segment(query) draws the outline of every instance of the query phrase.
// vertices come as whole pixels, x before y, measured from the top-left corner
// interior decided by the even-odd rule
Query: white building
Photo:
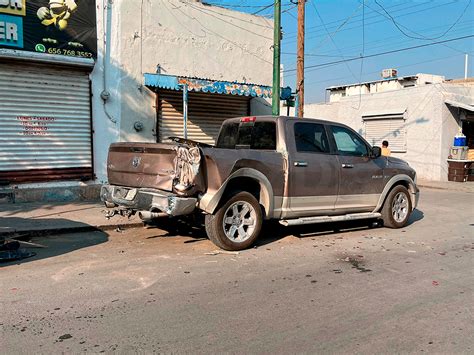
[[[0,39],[0,92],[2,96],[0,111],[0,141],[3,145],[0,155],[0,201],[22,200],[75,199],[78,195],[89,197],[96,195],[98,185],[106,181],[106,163],[108,147],[112,142],[123,141],[157,142],[171,135],[181,135],[183,131],[183,83],[187,84],[189,101],[188,137],[210,142],[214,140],[221,122],[225,117],[272,112],[268,100],[272,77],[272,53],[273,21],[268,19],[194,1],[166,0],[134,1],[123,0],[96,0],[97,55],[95,59],[79,57],[79,51],[61,51],[49,47],[55,38],[39,38],[43,42],[32,51],[21,47],[26,45],[17,38]],[[0,7],[0,15],[5,16],[17,27],[35,20],[40,0],[16,1],[17,7]],[[85,3],[77,2],[77,12],[72,12],[69,25],[73,25],[74,17]],[[150,73],[151,85],[145,86],[145,73]],[[59,27],[61,23],[57,22],[50,25]],[[168,82],[178,83],[167,87]]]
[[[468,137],[469,143],[474,149],[474,83],[470,80],[446,80],[441,76],[422,74],[347,85],[340,85],[327,88],[329,95],[329,102],[325,103],[305,105],[305,117],[324,118],[347,124],[365,137],[370,144],[381,146],[382,140],[387,140],[393,156],[403,158],[416,169],[419,178],[427,180],[446,181],[448,177],[448,166],[447,161],[454,138],[461,128]]]

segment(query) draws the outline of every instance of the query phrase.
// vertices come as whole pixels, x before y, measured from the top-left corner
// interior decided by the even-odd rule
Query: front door
[[[304,121],[300,122],[288,121],[287,123],[289,158],[289,168],[288,197],[290,210],[286,217],[295,217],[310,216],[334,213],[339,181],[339,163],[335,154],[331,150],[326,130],[323,124]]]
[[[331,124],[330,128],[336,149],[340,173],[340,179],[338,195],[336,202],[336,209],[338,213],[351,212],[365,212],[372,211],[376,206],[383,187],[383,158],[375,159],[371,158],[370,153],[370,146],[355,132],[345,127]]]

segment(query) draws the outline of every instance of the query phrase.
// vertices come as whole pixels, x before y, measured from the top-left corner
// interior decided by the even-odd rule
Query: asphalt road
[[[1,289],[0,346],[2,353],[116,352],[213,353],[474,353],[474,194],[424,189],[419,208],[413,216],[411,224],[403,229],[368,228],[362,224],[311,226],[303,228],[287,228],[271,225],[266,227],[263,238],[256,248],[233,254],[207,254],[217,249],[205,238],[201,229],[167,223],[164,229],[154,227],[106,233],[97,232],[34,239],[49,248],[36,250],[38,256],[15,263],[0,264]]]

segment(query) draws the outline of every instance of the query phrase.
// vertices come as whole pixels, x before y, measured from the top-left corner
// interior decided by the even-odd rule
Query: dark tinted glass
[[[326,133],[323,125],[314,123],[300,122],[302,123],[295,123],[294,129],[295,135],[296,148],[298,152],[308,152],[329,153],[329,145]]]
[[[234,149],[235,147],[237,137],[238,133],[239,125],[238,121],[233,123],[228,123],[224,124],[221,130],[216,146],[220,148]]]
[[[234,123],[228,123],[223,126],[216,145],[217,147],[230,149],[239,148],[246,148],[264,150],[276,150],[276,126],[274,122],[262,122],[240,123],[236,122]]]
[[[368,156],[368,150],[367,146],[364,142],[358,135],[351,131],[343,127],[335,126],[331,126],[332,133],[333,133],[336,144],[338,150],[338,154],[342,155],[359,156]]]
[[[251,147],[252,149],[269,150],[276,150],[276,124],[273,122],[256,122],[253,128],[252,133],[252,140]]]

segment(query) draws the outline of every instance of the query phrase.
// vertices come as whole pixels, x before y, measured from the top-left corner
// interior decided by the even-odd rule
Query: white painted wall
[[[364,136],[364,123],[362,119],[364,113],[371,112],[406,109],[407,147],[407,153],[392,153],[392,155],[408,161],[411,166],[415,168],[420,179],[443,181],[447,181],[447,157],[455,135],[459,128],[457,110],[450,110],[444,102],[445,98],[451,95],[455,95],[474,98],[474,89],[452,84],[435,84],[406,88],[400,90],[340,98],[341,101],[324,104],[311,104],[305,105],[305,117],[322,118],[343,123],[351,127]]]
[[[121,105],[122,118],[121,125],[121,140],[140,141],[155,141],[156,114],[155,109],[155,94],[143,86],[143,74],[147,72],[155,73],[157,65],[161,66],[162,73],[167,74],[271,85],[272,77],[272,53],[271,49],[273,30],[273,23],[267,19],[213,6],[206,6],[199,2],[189,1],[167,0],[143,1],[142,3],[120,0],[115,5],[121,16],[119,28],[120,32],[121,49],[118,61],[122,70],[120,81],[122,94]],[[137,134],[133,128],[133,123],[138,120],[144,123],[145,129]]]
[[[93,84],[93,116],[95,133],[94,148],[95,169],[99,183],[106,181],[106,159],[108,147],[113,141],[133,141],[156,142],[156,115],[155,102],[155,94],[144,86],[144,73],[155,73],[158,64],[163,74],[176,75],[253,83],[272,86],[272,61],[273,21],[259,16],[255,16],[213,6],[206,6],[197,1],[163,0],[132,1],[128,0],[99,0],[97,18],[98,22],[99,54],[96,66],[91,76]],[[111,95],[105,107],[99,93],[103,91],[104,20],[107,12],[103,9],[107,3],[112,14],[112,20],[110,28],[110,58],[106,55],[107,89]],[[253,114],[269,114],[272,110],[260,99],[252,99],[251,108]],[[133,127],[136,120],[144,124],[144,129],[138,133]]]

